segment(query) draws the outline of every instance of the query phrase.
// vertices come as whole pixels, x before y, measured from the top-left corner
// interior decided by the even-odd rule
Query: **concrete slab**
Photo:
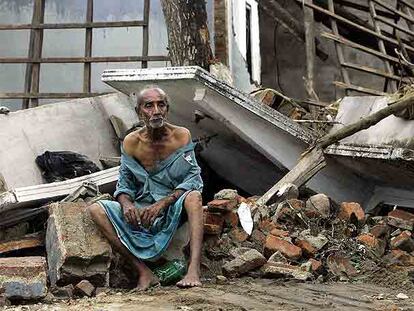
[[[49,206],[50,216],[47,224],[46,241],[46,249],[47,253],[49,278],[52,286],[56,285],[61,286],[78,283],[82,280],[88,280],[95,286],[106,286],[108,281],[108,274],[112,253],[111,248],[107,241],[99,231],[87,212],[85,203],[54,203]]]

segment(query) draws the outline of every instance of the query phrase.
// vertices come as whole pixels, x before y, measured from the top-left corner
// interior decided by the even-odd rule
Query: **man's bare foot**
[[[189,271],[185,277],[180,281],[176,283],[177,286],[181,288],[185,288],[196,287],[203,285],[202,284],[199,277],[199,273],[197,272],[191,272]]]
[[[138,283],[136,289],[136,291],[144,291],[150,288],[159,284],[159,281],[157,277],[148,269],[147,271],[143,272],[141,272],[138,279]]]

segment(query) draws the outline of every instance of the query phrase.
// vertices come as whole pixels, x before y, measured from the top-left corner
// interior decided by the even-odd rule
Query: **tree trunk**
[[[171,62],[173,66],[197,65],[208,70],[211,61],[213,57],[210,42],[207,20],[206,4],[204,0],[163,0],[161,1],[165,19],[167,25],[169,48],[169,54],[171,58]]]

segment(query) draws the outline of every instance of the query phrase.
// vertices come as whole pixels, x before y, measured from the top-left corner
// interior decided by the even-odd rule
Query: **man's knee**
[[[91,216],[93,220],[97,219],[103,216],[105,213],[101,205],[97,203],[95,203],[93,204],[88,206],[87,209],[87,210]]]
[[[195,190],[193,190],[187,195],[184,202],[184,206],[187,208],[194,208],[199,209],[197,208],[202,208],[202,197],[200,192]]]

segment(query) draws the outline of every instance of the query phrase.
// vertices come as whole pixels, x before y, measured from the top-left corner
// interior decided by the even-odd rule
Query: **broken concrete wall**
[[[88,280],[96,286],[104,286],[108,284],[108,274],[112,253],[111,248],[107,241],[98,230],[87,211],[85,203],[54,203],[49,206],[50,211],[50,215],[47,226],[46,241],[46,249],[48,256],[48,269],[51,286],[72,284],[76,283],[84,279]]]

